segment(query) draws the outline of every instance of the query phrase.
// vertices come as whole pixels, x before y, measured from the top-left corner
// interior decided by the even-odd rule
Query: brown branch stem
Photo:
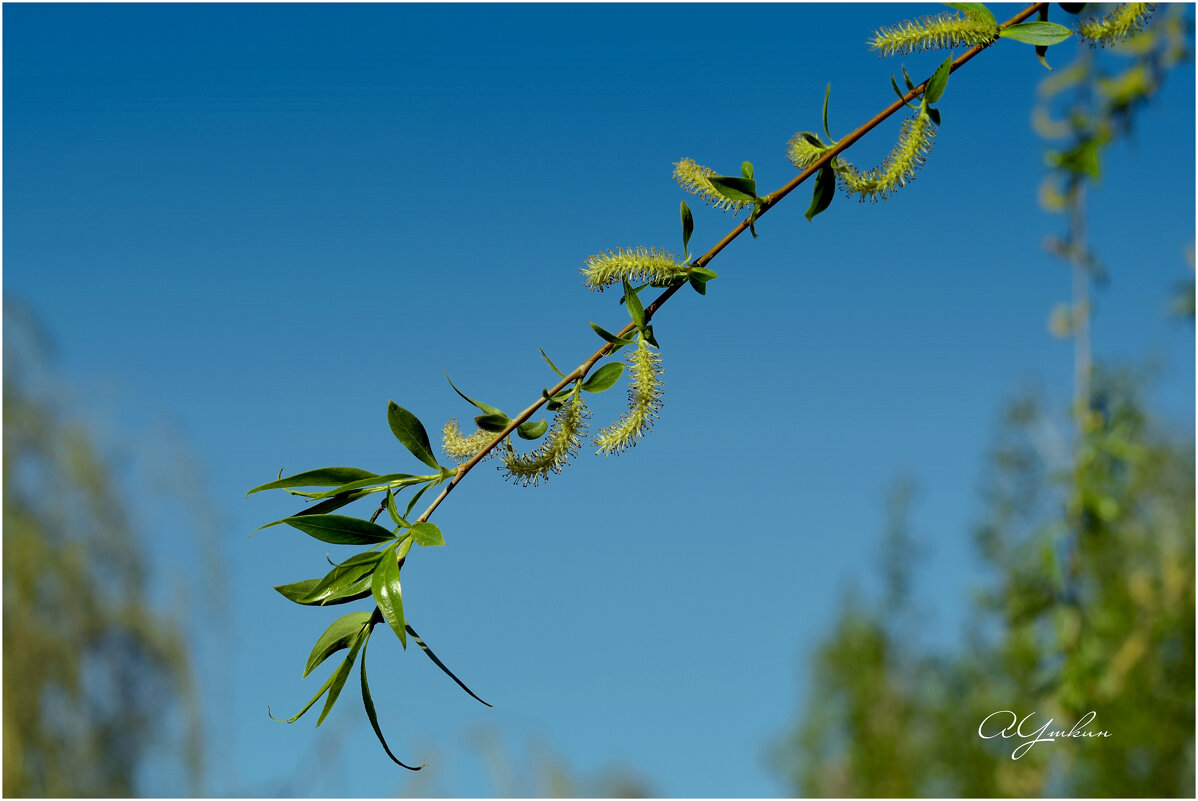
[[[825,165],[907,104],[921,96],[928,85],[926,80],[842,139],[815,162],[773,193],[767,195],[757,212],[743,220],[709,250],[692,263],[697,267],[706,266],[722,251],[749,228],[751,219],[754,223],[792,191],[816,173]],[[418,518],[418,522],[426,521],[457,485],[470,471],[521,424],[529,419],[548,399],[542,397],[518,414],[493,440],[470,459],[459,466],[455,476]],[[573,382],[584,378],[594,365],[611,351],[613,345],[605,344],[567,375],[547,393],[554,396]],[[645,308],[645,317],[647,322],[685,283],[667,289]],[[1021,22],[1039,11],[1047,3],[1034,3],[1023,9],[998,27],[1002,29]],[[973,46],[952,62],[950,73],[955,71],[995,42]],[[631,322],[618,332],[617,336],[625,336],[635,330],[635,325]]]

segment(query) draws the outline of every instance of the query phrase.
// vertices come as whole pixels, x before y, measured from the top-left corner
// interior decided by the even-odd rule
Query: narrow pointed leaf
[[[891,74],[890,77],[892,88],[901,101],[903,100],[905,106],[910,109],[914,109],[915,107],[905,100],[905,95],[899,88],[893,74]]]
[[[349,647],[360,634],[372,615],[372,612],[359,611],[348,614],[334,621],[317,640],[310,654],[303,673],[304,678],[333,653]]]
[[[298,474],[273,481],[250,490],[246,496],[265,490],[297,487],[338,486],[363,479],[373,478],[376,474],[356,468],[346,467],[327,467]]]
[[[726,176],[713,176],[709,180],[712,186],[718,193],[731,200],[746,203],[753,203],[757,198],[755,190],[755,181],[749,178]]]
[[[545,434],[548,429],[548,424],[546,420],[542,419],[537,421],[529,421],[521,424],[517,427],[516,432],[521,439],[530,440],[536,440]]]
[[[320,726],[333,708],[350,673],[362,642],[362,637],[360,636],[354,640],[349,653],[330,678],[327,697],[316,725]]]
[[[618,347],[622,347],[628,345],[633,344],[634,340],[612,334],[594,323],[588,323],[599,336],[606,341]]]
[[[816,216],[828,208],[836,192],[836,181],[835,174],[830,164],[826,164],[819,170],[816,179],[811,203],[804,216],[810,221]]]
[[[290,718],[284,719],[274,717],[270,712],[268,706],[268,715],[274,720],[287,723],[293,723],[304,715],[329,690],[332,685],[336,675],[336,671],[329,677],[316,694],[300,711]]]
[[[828,118],[828,109],[830,97],[831,86],[830,82],[827,86],[823,108],[823,127],[826,135],[830,142],[834,141],[829,129]]]
[[[410,499],[403,516],[404,518],[408,517],[425,492],[432,486],[431,482],[423,487]]]
[[[494,407],[471,398],[462,393],[451,380],[446,372],[445,374],[448,382],[457,394],[465,400],[478,408],[485,413],[492,414],[503,414],[502,411]]]
[[[352,585],[339,590],[334,594],[323,598],[319,601],[307,600],[315,588],[321,583],[322,579],[311,579],[289,584],[276,586],[273,588],[290,601],[303,605],[319,605],[323,606],[340,605],[371,596],[370,583],[370,575],[368,574]]]
[[[478,701],[486,706],[491,707],[493,706],[479,697],[472,691],[457,677],[447,667],[434,653],[417,633],[410,625],[406,625],[407,632],[432,662],[449,677],[462,689]]]
[[[560,377],[564,378],[565,374],[556,366],[548,356],[543,349],[539,348],[540,352],[544,359],[553,371]]]
[[[310,497],[314,500],[321,500],[325,498],[338,496],[346,492],[366,489],[372,492],[383,491],[385,485],[401,487],[423,482],[427,480],[428,476],[419,476],[403,473],[394,473],[379,476],[345,485],[336,488],[325,492],[312,494]]]
[[[376,524],[356,518],[339,515],[307,515],[309,516],[285,518],[283,522],[319,540],[333,544],[373,544],[387,541],[393,538],[391,532]]]
[[[945,90],[951,71],[953,60],[951,54],[937,69],[928,81],[924,94],[925,103],[934,103],[940,100]]]
[[[905,84],[909,92],[915,90],[915,85],[912,79],[906,69],[904,65],[900,65],[903,76],[904,76]]]
[[[1050,46],[1064,41],[1073,35],[1073,31],[1061,25],[1049,22],[1034,21],[1020,23],[1001,30],[999,36],[1017,41],[1025,44]]]
[[[688,252],[689,242],[693,233],[694,227],[693,215],[685,201],[682,200],[680,210],[682,227],[683,249],[684,253]]]
[[[389,400],[387,413],[389,425],[396,438],[418,459],[434,469],[440,468],[432,452],[428,436],[424,427],[415,415]]]
[[[347,595],[356,595],[369,587],[369,578],[380,558],[380,553],[369,552],[360,554],[337,565],[302,599],[302,603],[325,605]]]
[[[631,287],[626,278],[623,282],[624,290],[624,297],[628,310],[633,321],[642,332],[646,324],[644,308],[636,292]]]
[[[381,561],[374,571],[371,587],[374,598],[384,619],[400,639],[402,645],[406,648],[406,634],[404,628],[402,593],[396,546],[391,546],[383,553]]]
[[[384,737],[377,719],[376,710],[372,699],[367,680],[366,659],[369,639],[368,633],[362,647],[362,658],[360,668],[361,687],[363,702],[368,718],[377,737],[389,758],[398,765],[408,770],[415,771],[422,769],[424,765],[414,767],[407,765],[398,759],[391,751]]]
[[[421,522],[413,525],[410,530],[414,541],[417,545],[424,546],[440,546],[446,544],[441,532],[437,526],[428,522]]]
[[[596,393],[606,391],[616,384],[623,372],[625,366],[623,362],[610,362],[595,370],[580,387],[587,392]]]

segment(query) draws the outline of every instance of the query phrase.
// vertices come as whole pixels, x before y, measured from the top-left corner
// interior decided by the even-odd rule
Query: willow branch
[[[765,196],[764,201],[756,212],[743,220],[715,245],[691,264],[696,267],[705,267],[731,243],[749,229],[751,221],[755,222],[829,162],[910,102],[922,96],[928,84],[926,80],[842,139],[818,159],[779,189]],[[547,402],[548,398],[543,396],[518,414],[495,438],[471,458],[459,466],[456,474],[419,517],[418,522],[426,522],[442,502],[472,469],[520,425],[525,422]],[[612,351],[613,345],[607,342],[546,393],[552,397],[574,382],[583,379],[595,364]],[[680,284],[667,289],[645,308],[646,323],[680,289],[687,284]],[[999,26],[1001,30],[1023,21],[1039,11],[1047,3],[1036,3],[1028,6]],[[952,61],[950,69],[951,74],[995,42],[974,46]],[[622,338],[635,330],[635,324],[631,322],[616,334]]]

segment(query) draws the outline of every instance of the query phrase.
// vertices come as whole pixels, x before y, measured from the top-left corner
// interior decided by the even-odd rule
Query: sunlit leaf
[[[310,654],[303,673],[304,678],[333,653],[349,647],[360,634],[372,615],[372,612],[359,611],[350,613],[334,621],[317,640]]]
[[[248,492],[246,496],[265,490],[298,487],[331,486],[339,486],[352,482],[375,477],[374,473],[356,468],[346,467],[328,467],[302,473],[287,477],[256,487]]]
[[[389,400],[387,413],[389,425],[396,438],[417,458],[434,469],[440,469],[435,457],[432,452],[428,436],[424,427],[415,415]]]
[[[413,525],[410,530],[414,541],[417,545],[424,546],[440,546],[446,544],[441,532],[437,526],[428,522],[420,522]]]
[[[406,649],[406,634],[404,628],[402,594],[396,544],[383,551],[381,559],[373,574],[371,587],[373,596],[384,619],[399,638],[402,644]]]
[[[586,391],[593,393],[603,392],[615,385],[622,374],[625,366],[623,362],[609,362],[596,370],[582,383],[581,388]]]
[[[283,522],[319,540],[333,544],[373,544],[383,542],[393,538],[391,532],[381,526],[357,518],[339,515],[308,515],[286,518]]]

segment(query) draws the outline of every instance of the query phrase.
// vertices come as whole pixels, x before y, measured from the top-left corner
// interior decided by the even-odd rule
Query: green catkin
[[[537,485],[546,480],[551,473],[559,473],[576,453],[586,432],[586,424],[590,414],[577,388],[557,412],[553,422],[537,448],[525,454],[516,453],[509,440],[501,469],[507,473],[507,477],[525,486]]]
[[[787,144],[787,155],[792,164],[798,169],[803,170],[815,163],[830,147],[825,146],[816,134],[809,132],[801,132],[795,134]]]
[[[460,464],[474,457],[477,453],[494,439],[497,434],[480,429],[467,436],[463,434],[456,419],[451,418],[445,424],[442,431],[443,443],[443,450],[451,459]]]
[[[687,157],[676,163],[673,176],[677,183],[686,191],[703,199],[706,204],[722,211],[732,210],[735,214],[749,202],[734,200],[721,194],[711,185],[710,178],[720,175],[714,170],[700,165]]]
[[[836,167],[842,188],[849,195],[859,195],[862,202],[868,199],[872,201],[883,200],[915,178],[917,170],[922,167],[932,147],[936,132],[935,126],[926,112],[922,110],[917,116],[904,121],[898,141],[892,151],[878,168],[859,174],[850,163],[845,162]]]
[[[651,248],[638,247],[634,249],[603,253],[589,257],[581,271],[587,288],[596,291],[602,291],[609,285],[620,284],[625,280],[632,282],[647,281],[654,286],[665,286],[687,275],[688,265],[679,262],[675,254]]]
[[[661,379],[662,370],[660,354],[652,349],[642,335],[636,343],[636,348],[628,353],[630,380],[628,394],[629,408],[621,418],[611,425],[600,430],[596,437],[597,453],[602,454],[620,453],[632,446],[651,429],[661,410],[663,386]]]
[[[880,52],[883,57],[915,53],[935,49],[949,49],[990,43],[996,40],[999,32],[996,24],[987,17],[975,14],[960,15],[946,12],[941,14],[899,23],[889,28],[879,28],[868,42],[871,48]]]
[[[1081,21],[1079,28],[1080,35],[1087,40],[1091,46],[1104,46],[1117,43],[1134,35],[1140,31],[1146,21],[1153,13],[1157,4],[1151,3],[1128,3],[1119,5],[1107,15],[1100,18],[1091,18]]]

